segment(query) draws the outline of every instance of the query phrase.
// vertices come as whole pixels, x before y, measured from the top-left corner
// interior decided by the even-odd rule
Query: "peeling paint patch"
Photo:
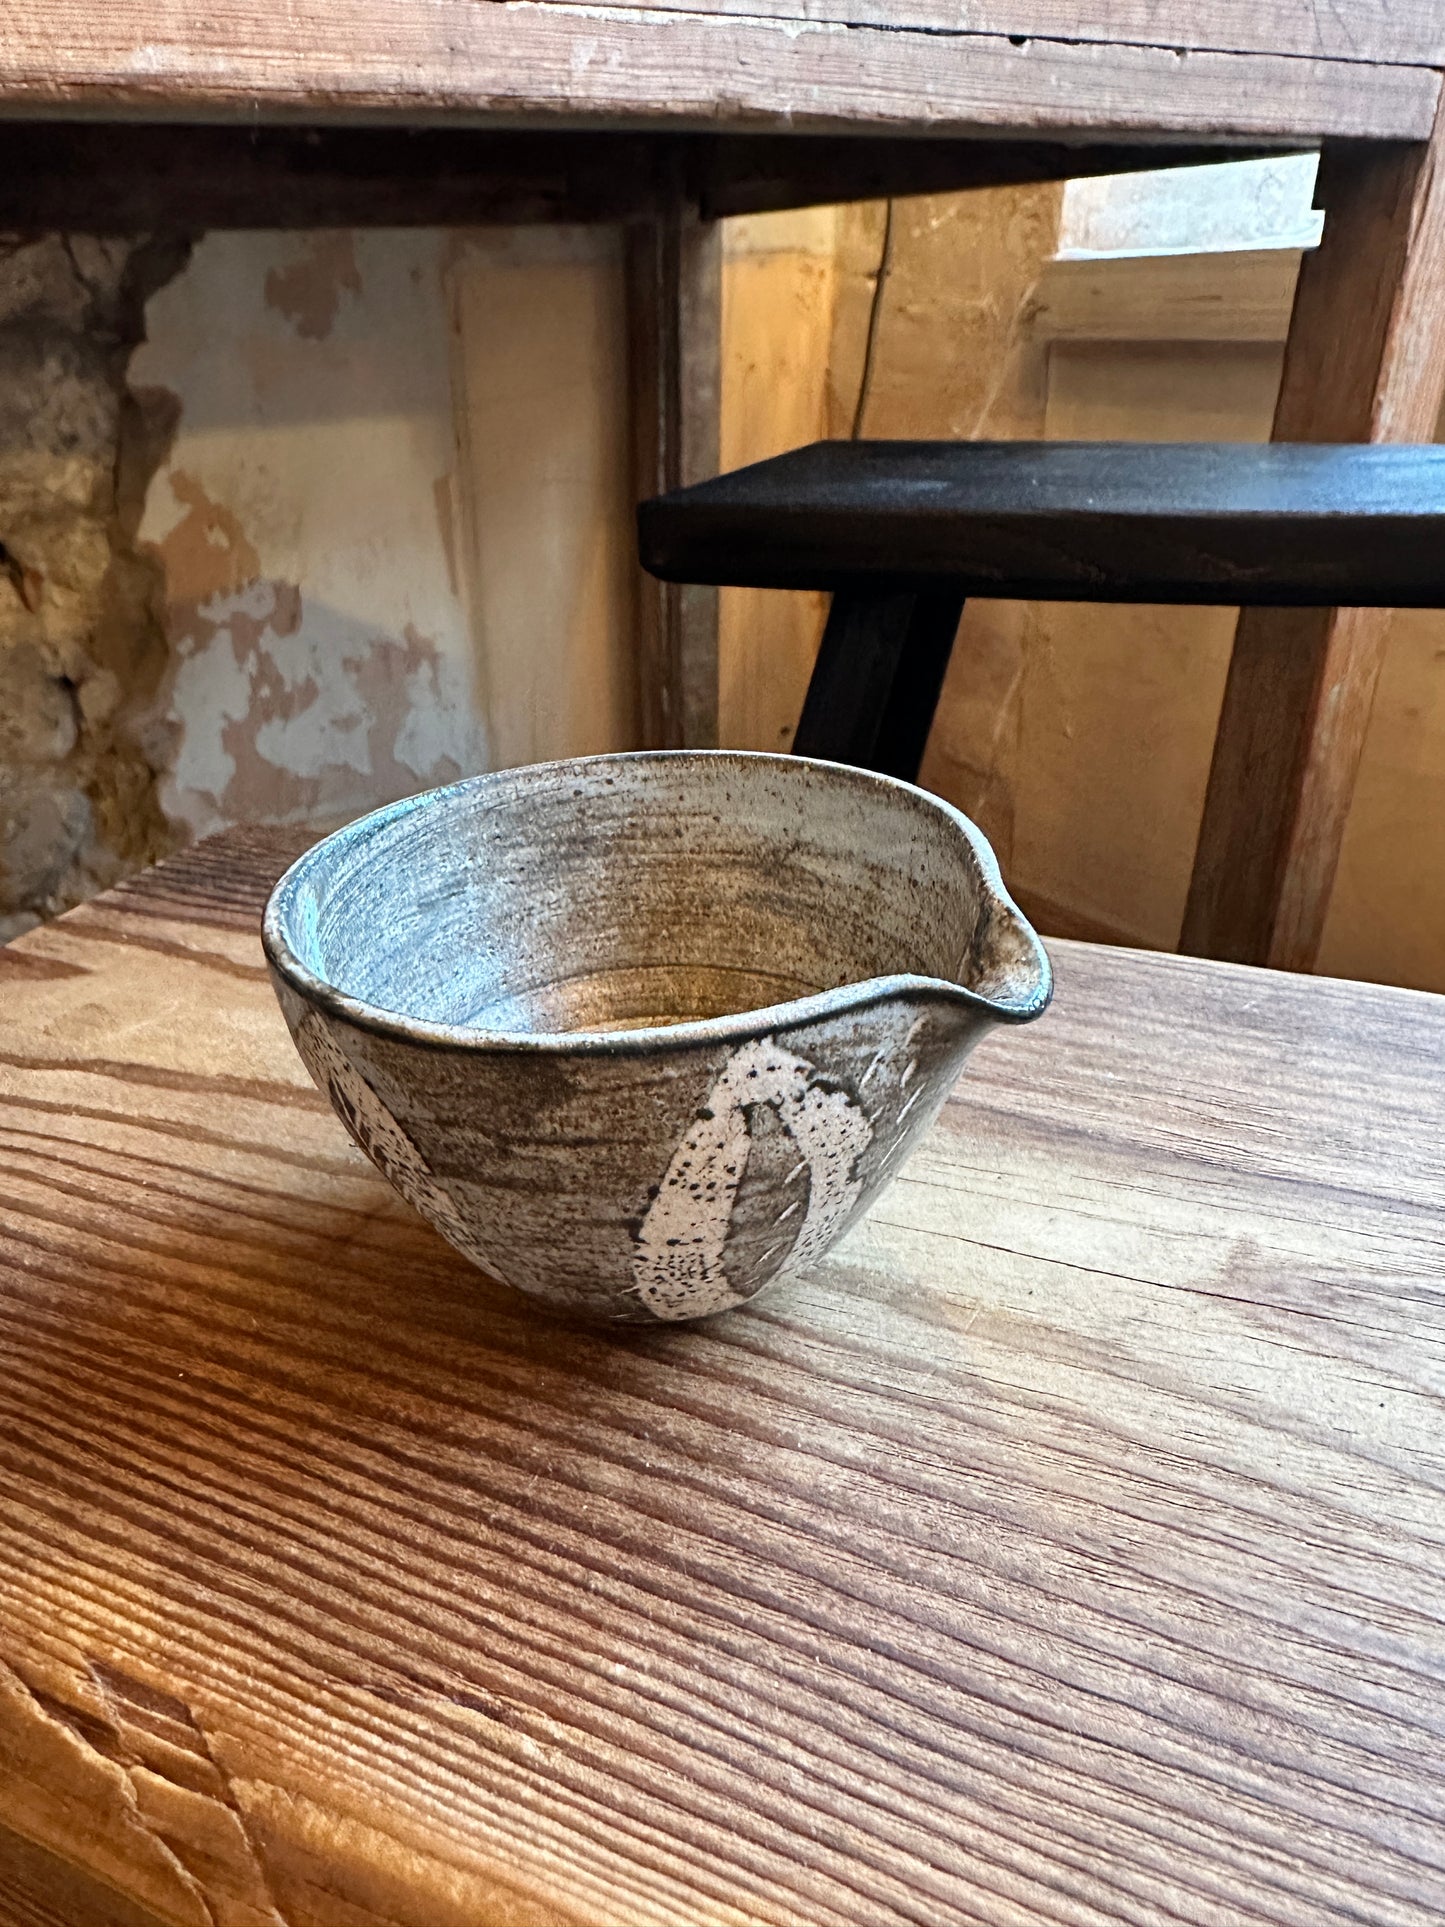
[[[153,306],[138,376],[181,398],[170,462],[148,495],[142,531],[165,569],[169,662],[153,725],[165,770],[161,800],[172,821],[199,836],[234,821],[337,820],[487,763],[481,680],[471,613],[450,581],[467,579],[455,496],[456,429],[446,304],[437,269],[443,235],[409,230],[306,237],[263,232],[210,234],[197,247],[188,278]]]
[[[272,267],[266,275],[264,293],[266,304],[287,318],[302,339],[321,341],[331,334],[344,292],[359,298],[363,284],[356,257],[354,234],[348,230],[322,231],[301,239],[302,257],[284,267]]]
[[[212,598],[233,595],[255,581],[260,573],[260,559],[233,510],[209,496],[200,481],[183,469],[171,469],[166,478],[172,493],[185,512],[158,546],[165,572],[168,598],[174,608],[198,608]]]
[[[419,769],[416,747],[407,755],[409,727],[415,717],[433,712],[444,699],[440,676],[441,659],[435,642],[407,624],[401,641],[377,638],[363,656],[345,660],[364,710],[371,774],[381,795],[403,795],[417,788],[454,781],[464,773],[454,759],[446,755]]]
[[[437,720],[454,700],[436,642],[407,625],[401,637],[354,632],[332,609],[306,604],[297,584],[262,577],[239,591],[173,610],[171,633],[176,656],[169,702],[176,725],[168,807],[183,808],[194,833],[237,820],[275,820],[347,812],[363,802],[381,801],[454,779],[464,770],[439,744]]]

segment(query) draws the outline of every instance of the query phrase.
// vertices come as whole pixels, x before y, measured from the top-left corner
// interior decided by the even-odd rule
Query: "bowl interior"
[[[291,873],[277,899],[278,930],[303,966],[337,990],[399,1016],[508,1033],[603,1031],[682,1023],[756,1009],[885,975],[959,978],[990,900],[974,848],[955,816],[924,794],[856,772],[785,757],[680,754],[591,758],[478,778],[363,819],[314,848]]]

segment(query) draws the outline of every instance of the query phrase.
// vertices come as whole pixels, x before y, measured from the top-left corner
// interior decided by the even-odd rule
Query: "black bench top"
[[[1074,600],[1313,605],[1445,606],[1445,446],[824,441],[646,502],[639,508],[640,559],[655,576],[683,582],[771,587],[840,589],[952,579],[972,595]]]

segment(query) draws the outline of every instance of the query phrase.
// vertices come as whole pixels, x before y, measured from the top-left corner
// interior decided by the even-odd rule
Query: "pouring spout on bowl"
[[[1022,1024],[1043,1015],[1054,993],[1051,962],[1042,941],[1005,887],[993,849],[978,827],[951,806],[934,799],[952,822],[957,838],[957,856],[972,886],[959,893],[969,909],[960,919],[957,960],[949,977],[940,977],[935,988],[958,1009],[960,1021],[976,1027],[979,1019],[1005,1024]]]
[[[1023,1023],[1042,1015],[1051,1001],[1053,990],[1052,966],[1042,941],[1001,886],[981,904],[979,918],[960,963],[953,988],[961,994],[961,1000],[974,1015],[982,1004],[997,1023]]]

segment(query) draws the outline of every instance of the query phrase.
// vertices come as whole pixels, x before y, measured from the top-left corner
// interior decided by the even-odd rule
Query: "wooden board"
[[[1219,252],[1061,258],[1048,262],[1037,285],[1034,327],[1048,341],[1283,343],[1286,338],[1301,256],[1299,249],[1263,247]]]
[[[1445,448],[1062,441],[1048,442],[822,441],[647,502],[638,516],[644,566],[671,581],[824,589],[948,580],[971,596],[1108,602],[1238,603],[1445,606]]]
[[[1192,144],[1094,143],[898,138],[864,135],[674,134],[548,128],[184,124],[0,119],[0,231],[110,233],[252,228],[621,222],[655,212],[675,177],[709,217],[1216,161],[1221,150]]]
[[[653,217],[628,230],[626,264],[634,499],[690,484],[717,473],[721,418],[722,294],[721,234],[717,223],[703,219],[679,182]],[[662,582],[637,572],[638,675],[643,748],[718,747],[718,602],[715,587]]]
[[[1236,634],[1181,942],[1188,951],[1308,970],[1318,954],[1389,629],[1387,613],[1350,607],[1302,615],[1245,610]],[[1302,263],[1273,431],[1277,441],[1425,443],[1433,438],[1445,399],[1445,123],[1444,118],[1429,147],[1398,150],[1325,149],[1316,198],[1327,214],[1322,243]]]
[[[1420,139],[1428,135],[1440,87],[1438,74],[1421,67],[1035,38],[1010,33],[950,34],[780,19],[617,10],[528,0],[503,5],[464,0],[302,0],[284,9],[260,9],[231,0],[207,7],[170,0],[114,0],[99,12],[88,0],[12,0],[0,49],[0,111],[59,115],[68,110],[196,119],[210,116],[507,120],[533,114],[583,123],[624,119],[651,125],[812,129],[869,127],[941,133],[1036,129],[1301,140],[1327,136]]]
[[[1263,52],[1367,62],[1445,63],[1445,17],[1431,0],[1258,0],[1195,0],[1188,6],[1162,7],[1154,0],[998,0],[717,0],[647,0],[652,9],[700,14],[766,16],[798,21],[837,21],[940,32],[997,33],[1070,41],[1144,45],[1174,49]],[[602,5],[636,10],[641,0],[597,0]]]
[[[235,837],[0,952],[7,993],[0,1115],[0,1826],[43,1850],[3,1869],[0,1893],[34,1894],[50,1852],[80,1867],[64,1927],[156,1920],[205,1927],[707,1927],[1000,1923],[1427,1927],[1445,1913],[1445,1433],[1439,1413],[1445,1370],[1445,1000],[1059,944],[1057,1007],[1028,1034],[988,1040],[925,1148],[833,1261],[763,1306],[704,1328],[615,1337],[548,1326],[465,1266],[390,1195],[304,1080],[265,984],[253,923],[279,844]],[[130,1904],[82,1913],[98,1879]]]

